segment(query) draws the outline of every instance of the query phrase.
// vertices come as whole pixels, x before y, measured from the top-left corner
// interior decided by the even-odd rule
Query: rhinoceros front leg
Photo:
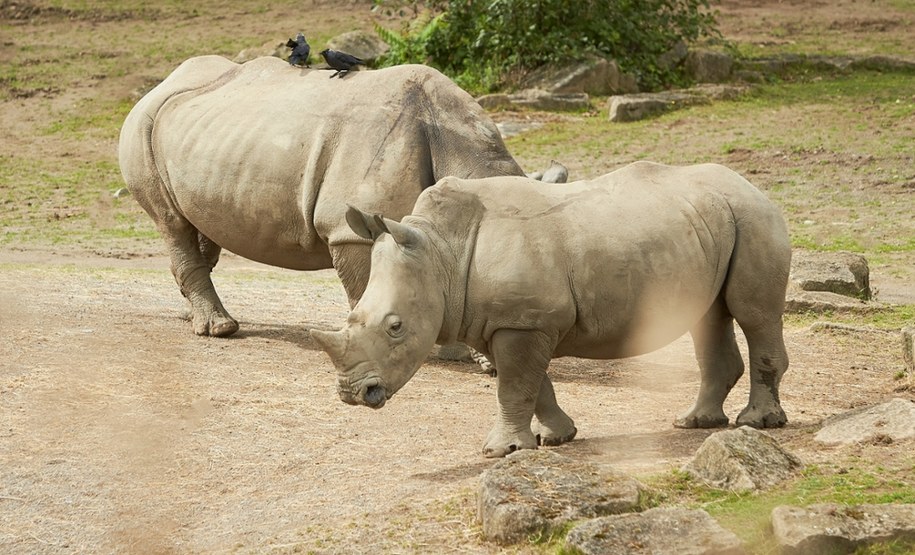
[[[498,417],[495,425],[489,433],[482,451],[486,457],[501,457],[520,449],[536,449],[537,443],[531,425],[550,358],[551,349],[547,338],[540,332],[511,330],[499,330],[493,334],[490,344],[490,351],[498,368],[497,381]]]
[[[223,306],[216,292],[210,276],[211,271],[218,261],[221,248],[209,239],[201,234],[188,222],[182,218],[171,218],[167,225],[160,226],[160,231],[165,239],[171,262],[171,270],[182,294],[190,302],[192,323],[196,334],[220,337],[228,336],[236,332],[239,326],[236,320],[230,316]]]
[[[343,285],[349,301],[351,308],[355,306],[365,291],[370,271],[371,255],[371,244],[351,243],[341,243],[329,246],[333,265]]]
[[[545,375],[542,381],[534,413],[535,417],[532,427],[539,444],[547,446],[554,446],[573,440],[577,433],[574,422],[559,406],[556,400],[554,389],[549,376]]]
[[[723,402],[744,371],[744,364],[734,334],[733,318],[726,310],[723,299],[719,299],[690,332],[693,340],[695,353],[700,369],[700,385],[697,399],[689,411],[675,419],[674,426],[682,428],[709,428],[726,426],[729,420],[723,410]]]

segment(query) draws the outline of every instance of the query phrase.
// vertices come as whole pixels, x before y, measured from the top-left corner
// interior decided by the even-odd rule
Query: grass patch
[[[894,305],[886,308],[860,314],[852,314],[839,312],[835,313],[786,313],[783,318],[787,326],[805,327],[822,320],[860,327],[870,327],[890,331],[898,330],[915,323],[915,305]]]
[[[797,478],[769,491],[753,493],[733,493],[709,488],[693,480],[686,474],[678,471],[651,478],[647,482],[658,491],[667,492],[659,501],[661,505],[676,504],[705,510],[723,526],[738,535],[745,542],[749,553],[774,554],[779,552],[771,536],[770,521],[772,509],[781,505],[806,506],[819,503],[833,503],[844,505],[899,503],[915,503],[915,481],[912,474],[913,465],[911,461],[901,468],[867,467],[863,465],[833,466],[809,465]],[[898,543],[890,546],[876,546],[860,553],[897,553],[883,550],[907,546]]]

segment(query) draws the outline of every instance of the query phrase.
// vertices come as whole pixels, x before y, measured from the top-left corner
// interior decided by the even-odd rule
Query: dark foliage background
[[[380,65],[395,65],[405,63],[426,63],[443,71],[465,88],[475,92],[486,92],[512,83],[531,70],[546,64],[579,60],[595,54],[615,59],[623,70],[635,75],[643,89],[655,89],[683,82],[679,70],[659,64],[659,57],[681,41],[688,44],[702,38],[718,38],[716,20],[707,0],[487,0],[438,0],[424,3],[375,0],[375,9],[408,15],[407,23],[398,32],[377,25],[377,31],[392,48]]]

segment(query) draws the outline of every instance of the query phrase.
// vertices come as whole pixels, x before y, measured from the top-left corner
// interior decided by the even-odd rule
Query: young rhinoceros
[[[547,369],[551,358],[566,356],[606,359],[629,357],[657,349],[690,331],[702,375],[697,401],[674,425],[685,428],[726,426],[723,401],[745,370],[732,327],[735,319],[743,330],[749,347],[751,385],[748,404],[737,418],[737,425],[780,427],[788,421],[779,403],[778,385],[789,364],[781,327],[791,252],[786,226],[778,208],[741,176],[717,164],[675,167],[639,162],[591,181],[552,186],[521,177],[498,177],[474,180],[447,178],[421,194],[412,214],[399,223],[350,208],[346,219],[356,234],[374,239],[370,276],[366,291],[339,332],[310,332],[338,368],[338,390],[343,402],[379,408],[412,377],[435,344],[462,341],[490,357],[498,369],[499,418],[486,441],[483,454],[497,458],[518,449],[565,443],[577,434],[573,422],[557,404]]]

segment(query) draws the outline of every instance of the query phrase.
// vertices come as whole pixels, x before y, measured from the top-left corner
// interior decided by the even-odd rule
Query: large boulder
[[[858,409],[828,418],[814,437],[816,441],[827,444],[848,444],[876,440],[886,442],[891,442],[915,438],[915,402],[901,398],[895,398],[882,404]]]
[[[637,555],[651,554],[658,555],[736,555],[745,553],[740,539],[733,533],[723,528],[704,511],[697,509],[671,508],[654,508],[641,513],[610,516],[593,519],[573,528],[567,536],[565,543],[567,551],[589,555]]]
[[[869,269],[867,261],[863,256],[848,252],[821,253],[797,249],[792,253],[790,281],[803,291],[824,291],[865,300],[871,299],[871,292],[869,284]]]
[[[554,452],[542,450],[520,450],[507,456],[482,474],[478,499],[478,512],[485,538],[504,544],[523,541],[531,537],[545,537],[574,520],[640,510],[639,500],[643,487],[635,480],[623,474],[564,457]]]
[[[796,456],[782,448],[774,438],[765,432],[745,426],[736,429],[717,432],[708,437],[699,448],[692,460],[685,465],[682,470],[691,476],[715,488],[736,491],[750,491],[771,487],[791,477],[802,467],[802,463]]]
[[[371,65],[389,50],[390,46],[374,33],[363,31],[351,31],[337,36],[328,41],[327,47],[334,50],[342,51],[362,59],[366,64]]]
[[[530,109],[544,111],[587,111],[590,107],[589,96],[585,93],[559,93],[538,89],[526,89],[513,94],[497,93],[485,95],[477,98],[477,102],[486,110],[520,109]]]
[[[773,510],[771,518],[773,533],[783,555],[829,555],[851,553],[862,547],[873,544],[896,541],[910,542],[915,541],[915,504],[862,505],[850,506],[831,504],[820,504],[807,507],[779,506]]]
[[[527,76],[522,83],[523,87],[561,94],[578,93],[601,96],[612,94],[626,94],[638,92],[638,88],[635,78],[622,72],[615,61],[599,57],[591,57],[585,60],[560,64],[551,64],[537,69]]]
[[[718,83],[726,81],[730,79],[734,64],[733,58],[724,53],[708,50],[690,50],[687,55],[684,63],[687,74],[696,81],[702,83]]]

